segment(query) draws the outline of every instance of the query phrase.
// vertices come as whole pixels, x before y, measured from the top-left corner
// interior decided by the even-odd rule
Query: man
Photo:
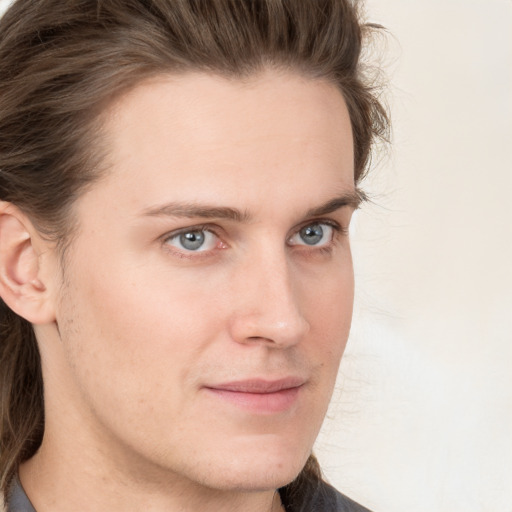
[[[340,0],[196,1],[94,1],[18,0],[0,22],[0,294],[2,298],[1,372],[3,393],[0,468],[8,511],[132,510],[231,511],[366,510],[323,483],[311,450],[326,411],[349,330],[353,295],[353,275],[348,235],[349,218],[361,199],[357,185],[366,168],[372,141],[386,130],[385,112],[361,79],[359,57],[363,30],[353,5]]]

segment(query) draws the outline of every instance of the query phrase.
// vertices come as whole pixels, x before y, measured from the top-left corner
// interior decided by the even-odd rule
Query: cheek
[[[322,411],[320,415],[324,416],[334,388],[340,364],[346,345],[350,331],[353,306],[354,283],[352,266],[339,268],[338,271],[330,273],[328,278],[322,280],[316,292],[308,294],[308,319],[311,327],[309,339],[311,343],[305,344],[306,356],[310,361],[316,361],[318,365],[318,393],[317,402]]]
[[[105,259],[95,262],[93,258],[73,276],[66,293],[63,336],[68,340],[67,349],[81,385],[91,397],[97,397],[119,407],[116,401],[128,395],[141,401],[158,400],[160,394],[167,401],[175,395],[176,400],[181,399],[176,390],[185,388],[189,370],[219,328],[219,321],[214,310],[205,303],[210,296],[192,283],[169,278],[149,266],[136,265],[133,261],[109,261]]]
[[[328,356],[339,359],[343,353],[350,329],[353,309],[354,291],[354,280],[351,260],[344,265],[336,267],[331,271],[327,273],[313,285],[309,284],[302,292],[303,300],[305,305],[303,309],[308,317],[308,321],[312,330],[312,338],[322,346],[323,350]]]

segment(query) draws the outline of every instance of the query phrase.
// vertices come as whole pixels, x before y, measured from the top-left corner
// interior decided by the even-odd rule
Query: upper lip
[[[266,394],[273,393],[288,389],[296,388],[301,386],[305,383],[305,379],[297,376],[290,376],[274,380],[270,380],[259,378],[241,380],[212,385],[206,387],[216,390],[246,393],[255,393]]]

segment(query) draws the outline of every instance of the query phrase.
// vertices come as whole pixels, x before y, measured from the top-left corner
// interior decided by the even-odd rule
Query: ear
[[[27,216],[11,203],[0,201],[0,296],[10,309],[33,324],[43,324],[52,322],[56,319],[53,304],[48,287],[42,276],[51,274],[42,270],[43,260],[41,255],[44,242]],[[48,258],[44,258],[44,264],[48,263]]]

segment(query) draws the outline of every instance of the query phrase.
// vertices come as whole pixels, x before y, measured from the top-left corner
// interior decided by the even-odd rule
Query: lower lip
[[[220,389],[208,388],[208,391],[225,401],[251,412],[263,414],[269,414],[283,412],[291,408],[298,398],[300,386],[269,393],[255,393],[232,391]]]

